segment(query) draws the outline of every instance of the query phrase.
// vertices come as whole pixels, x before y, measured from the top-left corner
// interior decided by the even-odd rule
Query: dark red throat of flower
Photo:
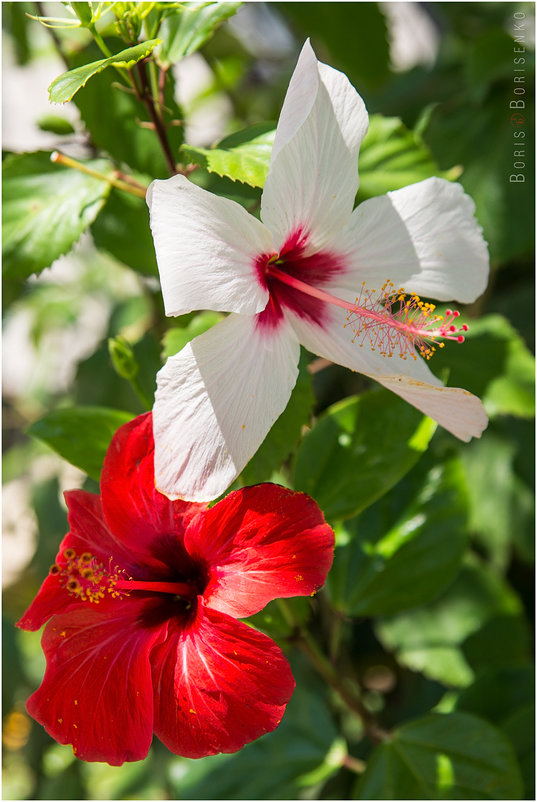
[[[65,549],[60,560],[51,567],[50,573],[59,577],[60,584],[72,595],[82,601],[97,603],[108,595],[114,598],[126,596],[135,591],[150,593],[167,594],[179,599],[189,602],[197,595],[198,591],[195,583],[179,581],[149,581],[135,580],[127,576],[125,572],[117,566],[113,567],[111,558],[107,568],[88,552],[82,554],[78,557],[73,549]]]

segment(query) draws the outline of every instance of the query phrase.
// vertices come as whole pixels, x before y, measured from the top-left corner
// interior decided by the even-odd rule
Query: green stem
[[[87,28],[89,30],[102,53],[107,57],[111,57],[113,55],[112,53],[96,29],[95,25],[92,25]]]
[[[380,727],[375,718],[365,706],[362,701],[344,682],[334,667],[321,651],[310,633],[297,622],[286,600],[279,599],[278,602],[283,615],[288,623],[293,626],[296,634],[295,640],[317,671],[336,692],[346,705],[361,721],[365,731],[371,740],[375,743],[384,742],[391,735]]]
[[[76,169],[81,172],[108,183],[116,188],[145,199],[146,191],[141,185],[135,185],[122,180],[113,175],[108,175],[101,173],[74,159],[56,151],[51,154],[51,162],[61,164]]]
[[[137,376],[128,379],[134,391],[146,410],[151,410],[153,405],[152,401],[145,392],[142,387]]]

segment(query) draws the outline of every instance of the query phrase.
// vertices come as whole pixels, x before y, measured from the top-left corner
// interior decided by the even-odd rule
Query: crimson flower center
[[[347,272],[344,257],[326,250],[306,255],[307,238],[300,230],[287,240],[279,254],[264,254],[255,261],[259,279],[269,292],[269,301],[264,311],[257,316],[257,325],[266,328],[276,328],[284,318],[284,309],[325,329],[330,321],[330,307],[343,308],[347,313],[344,328],[349,327],[352,342],[362,347],[366,345],[384,357],[398,356],[404,359],[417,359],[417,354],[429,360],[438,346],[443,349],[445,340],[463,343],[469,327],[465,324],[458,325],[459,312],[449,309],[442,315],[434,314],[435,305],[423,300],[415,293],[407,294],[403,287],[396,289],[392,281],[387,278],[380,290],[366,288],[364,280],[359,294],[353,302],[332,295],[327,288],[338,275]]]

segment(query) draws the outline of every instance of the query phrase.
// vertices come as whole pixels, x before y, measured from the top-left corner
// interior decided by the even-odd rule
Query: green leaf
[[[91,230],[95,245],[99,248],[106,251],[121,262],[137,272],[146,275],[158,275],[154,246],[149,225],[149,213],[147,205],[143,199],[131,194],[116,189],[112,189],[105,206],[92,225]]]
[[[504,570],[510,561],[516,522],[521,529],[524,525],[519,492],[521,481],[515,474],[515,461],[520,448],[520,443],[500,435],[491,427],[486,436],[470,443],[461,452],[461,458],[468,481],[468,487],[470,502],[470,526],[481,547],[485,550],[495,568]],[[532,510],[529,510],[527,526],[534,530],[531,524]]]
[[[28,433],[47,444],[62,457],[85,472],[94,479],[99,480],[103,461],[112,436],[119,427],[132,419],[133,415],[119,410],[97,407],[76,407],[54,410],[29,426]]]
[[[523,616],[499,615],[490,619],[477,631],[465,639],[462,645],[462,651],[466,660],[476,674],[486,670],[507,668],[528,663],[531,655],[531,642],[532,636],[527,619]]]
[[[296,597],[283,600],[277,599],[270,602],[261,611],[246,619],[245,622],[260,630],[279,642],[285,638],[291,638],[296,632],[296,626],[304,624],[309,620],[312,610],[309,597]],[[290,609],[292,616],[292,621],[286,613],[286,606]]]
[[[531,703],[514,711],[502,724],[502,730],[509,739],[514,748],[520,767],[525,788],[524,799],[535,800],[535,704]]]
[[[437,597],[454,578],[459,569],[467,538],[466,491],[464,477],[458,460],[452,460],[443,465],[428,467],[421,462],[385,496],[354,519],[345,523],[338,535],[339,544],[343,533],[347,544],[336,546],[334,563],[327,579],[326,587],[335,607],[348,615],[369,616],[392,614],[407,608],[425,603]]]
[[[3,235],[2,251],[4,276],[24,278],[49,266],[60,256],[69,251],[85,229],[95,220],[111,188],[107,182],[72,169],[51,163],[49,154],[41,152],[9,156],[3,163]],[[106,173],[111,169],[109,163],[102,160],[94,160],[83,163],[100,173]]]
[[[528,84],[524,98],[513,94],[513,48],[517,46],[509,36],[491,36],[486,43],[489,53],[483,61],[484,41],[468,42],[465,62],[472,71],[470,76],[459,75],[457,92],[450,92],[447,100],[429,109],[423,122],[423,136],[442,169],[462,164],[461,183],[476,203],[477,218],[483,227],[493,262],[502,262],[531,253],[534,245],[534,100]],[[534,73],[534,54],[527,46],[524,66],[529,83]],[[488,69],[491,59],[497,67],[509,65],[507,74],[499,82],[494,70]],[[521,99],[525,105],[522,111],[512,109],[509,103]],[[470,79],[479,72],[486,82],[477,86]]]
[[[275,731],[247,745],[236,754],[192,760],[178,760],[171,767],[171,782],[177,796],[194,800],[213,799],[296,799],[307,793],[307,789],[325,781],[339,769],[346,753],[345,744],[338,735],[324,697],[323,687],[318,683],[307,683],[293,666],[297,687],[283,717],[282,722]]]
[[[268,172],[275,132],[273,123],[262,123],[250,127],[225,138],[211,149],[183,145],[180,152],[189,162],[196,163],[208,171],[219,175],[248,184],[253,187],[263,187]]]
[[[178,12],[165,18],[159,32],[163,42],[158,55],[158,62],[165,68],[198,50],[214,33],[218,25],[236,13],[242,2],[190,2],[182,7]]]
[[[417,134],[407,129],[399,118],[387,117],[376,114],[370,116],[369,128],[360,149],[359,162],[360,187],[358,197],[361,200],[383,194],[390,190],[398,189],[433,176],[439,176],[451,179],[456,178],[460,172],[456,169],[449,171],[440,171],[428,148]]]
[[[535,411],[535,392],[534,388],[535,362],[533,356],[518,333],[504,317],[494,314],[471,322],[464,344],[437,351],[431,365],[435,369],[450,368],[449,379],[451,385],[463,387],[472,391],[482,399],[489,416],[512,415],[523,418],[533,418]]]
[[[329,520],[345,518],[355,515],[378,499],[408,472],[427,448],[436,427],[435,423],[385,389],[377,389],[356,397],[349,398],[330,407],[305,438],[297,453],[294,469],[294,487],[313,496]]]
[[[493,670],[485,671],[478,676],[473,684],[461,692],[456,703],[456,709],[482,717],[500,726],[518,708],[531,704],[534,700],[535,674],[532,665],[522,666],[497,668]]]
[[[415,671],[420,671],[428,677],[450,686],[463,687],[472,683],[475,674],[464,655],[463,647],[465,640],[477,632],[491,619],[497,616],[520,616],[521,604],[517,596],[502,579],[484,568],[477,562],[468,562],[455,580],[439,598],[424,607],[419,607],[377,622],[376,629],[377,635],[386,649],[394,652],[398,661]]]
[[[51,102],[62,103],[70,101],[79,90],[84,87],[89,79],[110,66],[129,68],[149,55],[152,51],[161,41],[160,39],[152,39],[124,50],[110,57],[81,66],[61,74],[49,85],[49,97]]]
[[[44,131],[48,131],[61,136],[68,135],[75,133],[75,130],[71,122],[64,117],[54,114],[47,114],[39,118],[37,124],[40,129]]]
[[[419,720],[405,725],[396,731],[392,740],[379,746],[373,754],[364,774],[357,784],[357,799],[518,799],[522,791],[520,772],[511,746],[499,730],[479,718],[464,713],[451,713],[446,715],[431,714]]]
[[[287,406],[275,423],[262,444],[244,469],[240,477],[243,484],[254,484],[267,480],[273,473],[279,469],[283,461],[287,459],[300,439],[303,426],[309,422],[315,401],[310,373],[308,372],[306,364],[302,361],[299,367],[299,375]]]
[[[535,758],[535,720],[534,699],[535,679],[533,666],[527,665],[515,667],[512,666],[483,671],[472,685],[461,693],[456,703],[457,710],[480,716],[497,725],[512,744],[519,762],[526,790],[524,798],[534,799]],[[505,658],[509,657],[510,643],[504,640]],[[497,632],[497,640],[503,640],[503,632]]]
[[[29,19],[27,15],[35,12],[35,5],[29,2],[11,3],[5,4],[2,10],[2,29],[9,34],[12,43],[14,47],[14,53],[17,65],[24,65],[29,62],[34,54],[30,45],[29,30],[33,23]]]

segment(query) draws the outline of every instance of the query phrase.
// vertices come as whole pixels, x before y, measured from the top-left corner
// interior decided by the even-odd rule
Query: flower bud
[[[119,336],[108,340],[108,344],[109,352],[114,368],[118,375],[128,380],[132,380],[137,374],[140,369],[135,357],[131,346],[124,337]]]

